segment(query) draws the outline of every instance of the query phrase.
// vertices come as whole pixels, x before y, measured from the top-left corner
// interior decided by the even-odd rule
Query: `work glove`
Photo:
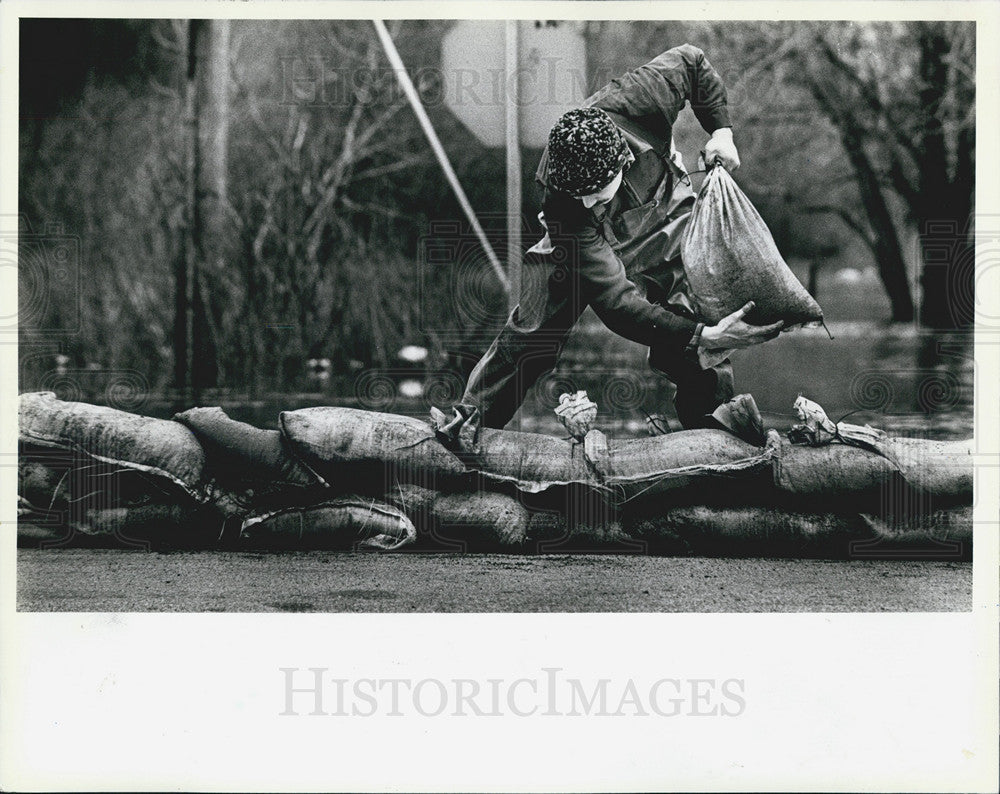
[[[738,152],[732,138],[732,128],[723,126],[715,131],[706,145],[702,155],[706,167],[710,168],[717,162],[722,164],[727,171],[732,172],[738,169],[740,165],[740,160]]]

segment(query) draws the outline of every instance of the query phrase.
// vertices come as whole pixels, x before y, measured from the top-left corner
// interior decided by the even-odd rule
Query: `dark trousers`
[[[550,256],[528,254],[522,269],[521,302],[509,317],[506,324],[470,375],[462,402],[480,407],[482,426],[502,429],[516,412],[530,387],[544,374],[554,368],[568,336],[586,305],[572,270]],[[703,369],[684,355],[684,345],[666,344],[650,347],[649,366],[665,376],[677,386],[674,404],[679,421],[685,429],[716,426],[707,415],[735,394],[732,367],[728,359],[711,369]],[[691,312],[677,302],[679,289],[683,287],[683,270],[679,257],[630,277],[646,292],[647,299],[686,316]]]

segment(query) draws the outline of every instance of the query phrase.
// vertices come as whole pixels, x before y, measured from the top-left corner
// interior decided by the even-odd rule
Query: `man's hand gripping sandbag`
[[[781,322],[784,328],[823,321],[823,312],[784,262],[764,221],[724,167],[717,166],[711,169],[701,189],[682,241],[682,258],[691,296],[706,323],[717,324],[735,314],[749,325],[764,326]]]

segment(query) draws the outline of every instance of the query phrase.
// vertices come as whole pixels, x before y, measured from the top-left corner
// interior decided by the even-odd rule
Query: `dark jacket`
[[[535,177],[545,189],[542,212],[554,246],[567,237],[572,237],[573,265],[578,271],[583,297],[610,329],[625,337],[649,346],[669,340],[682,347],[689,341],[697,325],[696,319],[649,302],[628,276],[652,266],[669,247],[672,256],[679,252],[679,239],[663,238],[663,229],[690,211],[690,201],[678,203],[676,187],[683,187],[690,199],[690,188],[676,184],[685,175],[671,158],[672,125],[688,101],[706,133],[730,125],[725,86],[700,49],[687,44],[668,50],[646,64],[609,83],[586,101],[586,106],[596,106],[608,112],[624,134],[635,159],[626,168],[622,186],[611,202],[588,209],[577,199],[546,187],[547,151],[543,155]],[[658,235],[656,246],[645,244]]]

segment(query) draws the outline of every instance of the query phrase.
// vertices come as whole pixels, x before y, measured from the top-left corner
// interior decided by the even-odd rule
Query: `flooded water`
[[[850,413],[849,422],[882,428],[892,433],[932,438],[958,438],[972,436],[975,368],[970,334],[935,335],[912,328],[860,323],[831,324],[832,341],[823,329],[796,329],[766,344],[737,352],[732,356],[737,393],[752,393],[763,414],[767,426],[786,429],[797,421],[791,407],[800,393],[821,404],[835,421]],[[599,328],[586,328],[570,345],[564,360],[522,412],[523,424],[556,433],[561,427],[548,419],[546,407],[555,406],[559,393],[569,385],[584,388],[601,407],[610,407],[616,418],[612,422],[602,410],[599,421],[619,435],[647,433],[646,414],[666,414],[673,429],[679,429],[670,404],[674,389],[666,379],[649,370],[645,360],[645,349],[614,336],[603,351],[595,338],[608,333]]]
[[[800,393],[821,404],[832,419],[871,425],[894,434],[931,438],[960,438],[972,436],[976,370],[971,333],[934,333],[913,327],[854,322],[831,324],[832,341],[823,329],[795,329],[768,343],[733,354],[737,391],[753,393],[768,426],[784,430],[796,422],[791,405]],[[661,414],[673,430],[681,429],[672,411],[673,388],[669,381],[648,368],[645,348],[614,335],[593,318],[585,318],[570,338],[559,366],[536,385],[509,427],[526,431],[565,435],[552,412],[562,392],[584,389],[599,405],[598,426],[613,437],[634,437],[648,434],[647,415]],[[426,417],[432,399],[441,407],[457,396],[455,387],[426,389],[424,397],[403,397],[384,378],[380,390],[345,387],[335,394],[318,393],[275,395],[254,403],[206,395],[201,404],[222,405],[233,418],[263,427],[277,427],[278,412],[315,405],[342,405]],[[150,400],[134,411],[170,417],[172,406]],[[370,383],[379,371],[369,371],[358,376]]]

